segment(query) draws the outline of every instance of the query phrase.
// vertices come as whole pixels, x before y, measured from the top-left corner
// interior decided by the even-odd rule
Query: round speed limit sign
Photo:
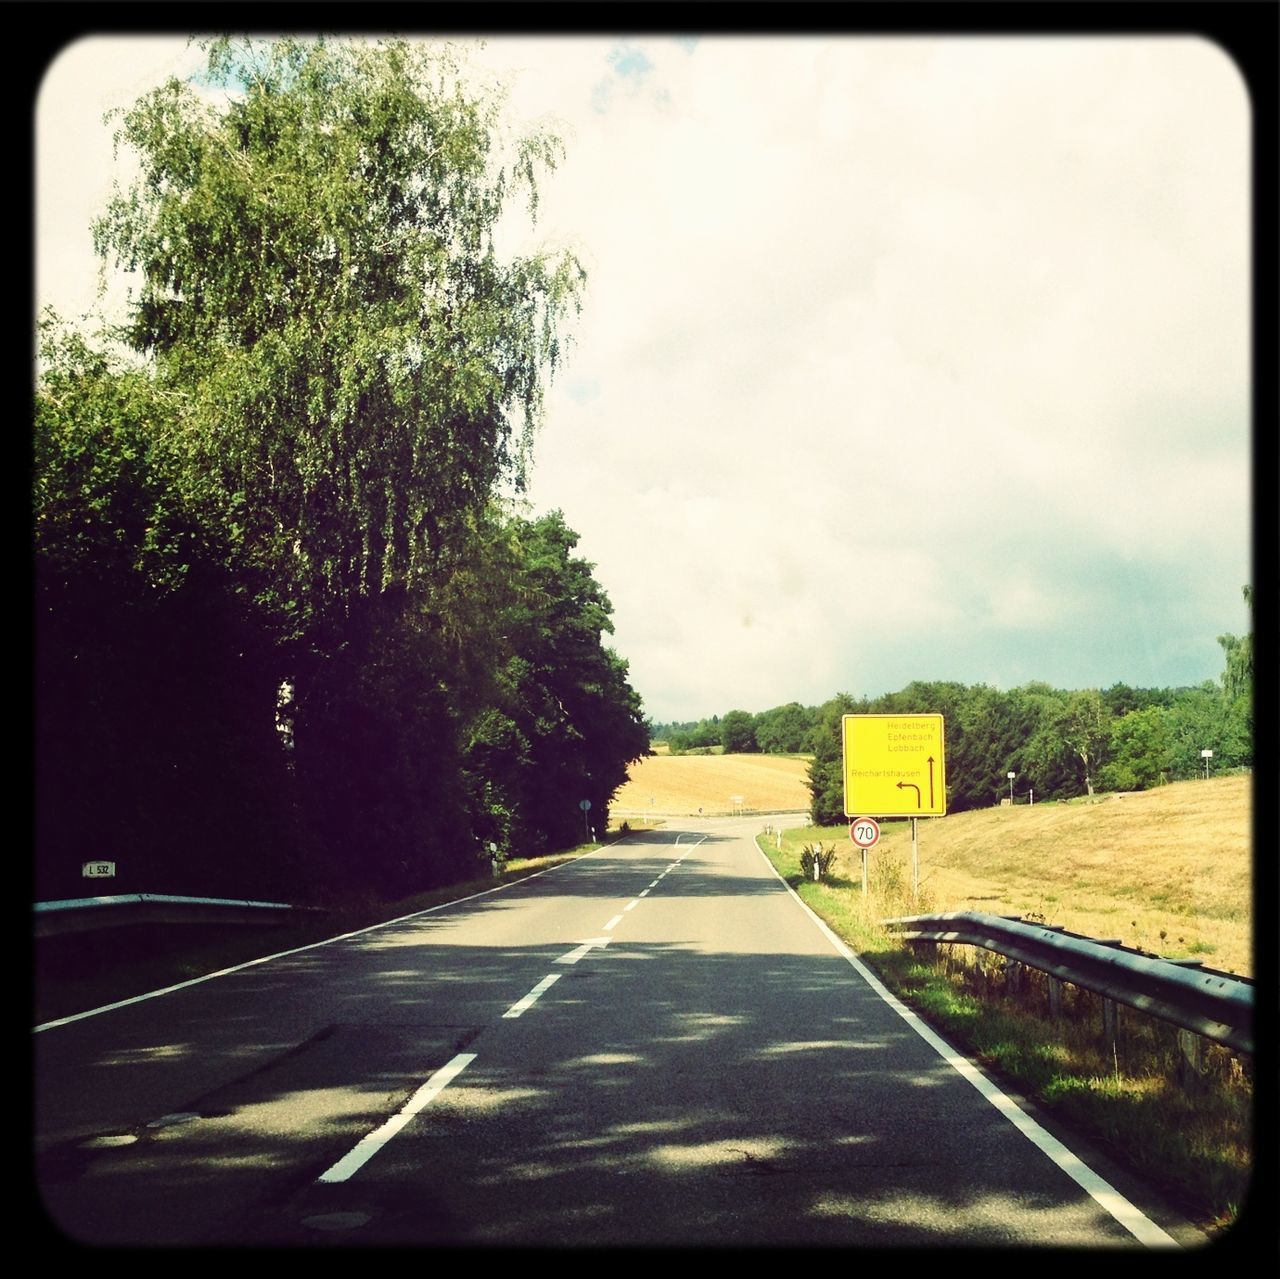
[[[880,827],[877,821],[871,818],[856,818],[850,825],[849,830],[851,839],[855,845],[863,849],[867,849],[875,845],[880,837]]]

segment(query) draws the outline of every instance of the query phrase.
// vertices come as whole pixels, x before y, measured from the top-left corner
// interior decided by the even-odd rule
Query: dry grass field
[[[1251,947],[1251,777],[1236,776],[1176,783],[1144,792],[1097,796],[1094,800],[988,809],[919,821],[922,912],[969,910],[998,914],[1023,913],[1095,938],[1113,938],[1168,957],[1201,959],[1207,966],[1249,976],[1254,971]],[[899,858],[910,868],[910,822],[885,822],[881,841],[869,856]],[[860,879],[860,861],[845,832],[836,861],[841,875]]]
[[[734,811],[734,796],[742,796],[742,808],[760,811],[796,811],[808,809],[807,758],[748,754],[728,755],[671,756],[661,754],[647,757],[632,765],[628,780],[617,792],[610,811],[618,818],[641,813],[658,817],[696,814],[700,807],[708,814]]]

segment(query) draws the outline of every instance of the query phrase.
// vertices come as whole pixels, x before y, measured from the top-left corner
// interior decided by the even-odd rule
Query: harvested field
[[[1208,966],[1247,975],[1252,973],[1252,779],[1246,775],[1180,782],[1143,792],[1097,795],[1094,799],[978,810],[919,821],[922,910],[1029,914],[1089,936],[1115,938],[1148,951],[1174,957],[1199,958]],[[910,822],[884,821],[882,841],[870,854],[873,859],[893,858],[909,866]],[[860,858],[843,829],[827,827],[827,837],[837,836],[837,860],[850,880],[860,879]]]
[[[610,811],[615,818],[642,815],[658,817],[696,814],[701,807],[705,814],[733,812],[737,809],[761,811],[807,811],[810,797],[807,785],[808,757],[745,755],[655,756],[646,757],[631,766],[629,779],[617,792]]]

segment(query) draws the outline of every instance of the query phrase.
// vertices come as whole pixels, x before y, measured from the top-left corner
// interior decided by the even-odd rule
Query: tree
[[[238,567],[284,639],[304,637],[314,648],[331,652],[353,612],[383,592],[429,590],[449,569],[468,522],[505,474],[520,483],[544,377],[559,358],[558,324],[577,301],[583,272],[571,255],[499,259],[492,238],[513,186],[523,185],[536,209],[536,177],[557,162],[559,141],[545,134],[517,140],[504,167],[498,160],[501,98],[463,93],[456,84],[457,55],[450,49],[392,41],[371,45],[291,40],[207,43],[209,79],[232,90],[226,105],[211,106],[174,79],[125,112],[118,139],[139,154],[142,174],[94,226],[98,250],[142,277],[123,336],[153,360],[159,388],[172,399],[169,429],[181,436],[194,469],[206,474],[235,537]]]
[[[808,768],[808,785],[811,797],[810,807],[811,821],[816,825],[840,823],[844,818],[844,786],[842,721],[844,714],[869,713],[870,705],[864,698],[860,704],[849,695],[841,692],[818,708],[815,726],[811,732],[809,743],[813,756]]]
[[[121,595],[122,651],[173,653],[165,678],[185,697],[208,676],[209,695],[192,717],[223,701],[236,709],[217,748],[234,758],[236,739],[266,738],[307,821],[308,870],[390,889],[449,878],[459,842],[453,832],[475,808],[463,782],[466,732],[493,686],[486,664],[505,657],[469,594],[491,497],[502,480],[520,488],[545,382],[560,360],[563,322],[577,309],[584,273],[571,254],[500,257],[494,233],[513,196],[523,191],[534,214],[538,179],[556,165],[561,146],[547,133],[506,140],[499,95],[461,87],[459,54],[444,46],[299,40],[208,42],[205,83],[227,91],[214,103],[173,79],[123,113],[116,141],[137,153],[140,175],[93,227],[99,254],[139,278],[118,337],[135,355],[130,372],[105,378],[86,358],[59,383],[57,370],[42,383],[47,422],[37,504],[46,530],[38,553],[45,582],[72,547],[80,584],[92,582],[93,547],[79,535],[88,439],[116,440],[89,541],[132,557],[135,593]],[[49,635],[65,635],[75,612],[52,587]],[[50,643],[47,685],[77,656]],[[112,396],[131,406],[124,434],[110,426]],[[222,807],[235,812],[245,780],[228,781]],[[605,663],[598,682],[619,697],[618,668]],[[159,740],[172,717],[159,708],[150,731]],[[172,621],[151,599],[181,600]],[[279,689],[291,694],[277,723]],[[205,736],[188,721],[186,739]]]
[[[759,749],[756,740],[754,725],[754,718],[751,713],[740,710],[733,710],[726,713],[720,724],[720,741],[725,753],[756,753]]]
[[[35,595],[35,883],[40,898],[74,897],[84,890],[79,868],[87,848],[117,861],[119,890],[276,896],[297,848],[283,762],[269,710],[271,653],[222,566],[227,549],[222,528],[194,498],[180,457],[166,447],[157,423],[168,410],[148,373],[94,349],[86,339],[47,317],[41,327],[33,438],[33,488]]]
[[[1225,667],[1222,676],[1223,693],[1229,703],[1243,697],[1251,697],[1253,669],[1251,635],[1240,637],[1229,634],[1217,636],[1217,641],[1224,651]]]
[[[1093,796],[1096,771],[1102,761],[1109,734],[1109,717],[1098,690],[1083,690],[1070,693],[1063,711],[1053,728],[1069,752],[1081,761],[1087,795]]]
[[[1045,800],[1066,798],[1079,794],[1080,782],[1079,771],[1063,737],[1061,726],[1067,714],[1068,694],[1041,681],[1034,681],[1014,691],[1028,717],[1029,728],[1019,760],[1023,777],[1039,796]],[[1010,768],[1018,768],[1018,762],[1010,761]]]
[[[1169,780],[1173,764],[1169,738],[1168,712],[1160,706],[1150,706],[1145,709],[1132,711],[1112,723],[1108,750],[1109,760],[1099,771],[1099,782],[1110,790],[1134,790],[1150,788]]]
[[[648,752],[649,736],[638,698],[626,681],[627,664],[603,644],[603,636],[612,632],[609,599],[592,575],[593,565],[572,554],[578,538],[557,511],[536,519],[513,517],[494,526],[493,554],[507,564],[495,574],[509,583],[491,621],[499,631],[506,658],[498,670],[492,697],[469,726],[467,757],[479,838],[537,853],[577,842],[583,833],[580,800],[591,800],[591,824],[602,830],[613,794],[626,778],[628,765]]]
[[[756,717],[755,734],[760,751],[768,753],[801,753],[805,748],[805,740],[813,725],[815,712],[802,707],[799,703],[792,702],[761,713]]]

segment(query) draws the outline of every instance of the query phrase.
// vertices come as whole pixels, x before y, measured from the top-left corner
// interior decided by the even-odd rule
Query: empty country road
[[[759,818],[716,818],[640,833],[502,890],[240,968],[199,984],[37,1030],[33,1040],[38,1193],[54,1229],[78,1243],[140,1245],[714,1245],[1179,1247],[1202,1238],[1155,1199],[1041,1126],[890,1000],[796,900],[753,844]]]

